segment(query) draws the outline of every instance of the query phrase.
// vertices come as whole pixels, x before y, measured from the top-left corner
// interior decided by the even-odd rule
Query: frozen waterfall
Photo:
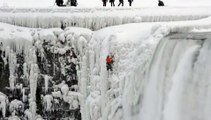
[[[148,18],[144,18],[144,14],[138,14],[142,9],[134,9],[131,15],[110,17],[106,16],[88,17],[90,12],[97,13],[94,9],[79,9],[73,12],[73,16],[64,16],[69,19],[66,21],[59,12],[69,13],[68,9],[61,9],[50,10],[52,14],[45,17],[40,17],[39,14],[45,15],[49,10],[39,10],[33,9],[29,14],[28,11],[21,10],[0,9],[0,11],[6,10],[2,19],[12,24],[33,27],[60,27],[63,19],[70,25],[90,28],[91,29],[74,27],[58,28],[51,28],[47,29],[39,28],[26,28],[0,23],[0,54],[1,62],[3,66],[0,77],[1,84],[0,103],[0,113],[3,113],[2,117],[18,119],[22,117],[32,120],[41,119],[53,119],[102,120],[190,120],[207,120],[211,117],[209,113],[211,108],[210,79],[209,71],[211,70],[210,58],[211,50],[211,40],[210,29],[206,29],[211,27],[210,18],[201,20],[176,22],[156,22],[138,23],[109,27],[107,26],[135,22],[146,22]],[[200,17],[196,12],[192,17],[188,8],[182,17],[175,16],[171,19],[178,20],[190,20],[206,17],[209,13],[204,12]],[[107,55],[114,55],[113,71],[106,70],[106,59]],[[148,16],[153,21],[168,21],[170,17],[166,14],[168,16]],[[37,15],[39,19],[28,16],[28,14]],[[80,15],[80,12],[88,13],[85,17]],[[99,9],[100,12],[108,12],[106,9]],[[117,13],[122,13],[118,10],[109,12]],[[6,14],[14,11],[14,16]],[[48,18],[56,11],[56,16]],[[169,14],[174,11],[178,9],[172,9]],[[76,22],[77,17],[82,17]],[[103,26],[108,28],[101,29]],[[208,10],[209,8],[199,10]]]
[[[210,37],[205,39],[203,38],[203,34],[210,34],[208,33],[202,33],[198,35],[198,33],[186,34],[190,38],[181,38],[182,34],[179,34],[173,37],[168,37],[160,42],[157,48],[147,74],[145,90],[141,110],[140,115],[140,119],[147,120],[179,120],[183,119],[188,120],[207,120],[210,118],[209,111],[211,109],[210,102],[211,99],[209,91],[210,89],[210,83],[211,77],[209,72],[211,68],[210,60],[211,44]]]

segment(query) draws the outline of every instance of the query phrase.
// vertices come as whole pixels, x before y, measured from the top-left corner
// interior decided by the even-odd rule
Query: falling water
[[[188,39],[184,38],[181,39],[180,37],[176,38],[167,37],[166,39],[161,40],[157,48],[150,66],[146,79],[147,82],[145,88],[144,96],[141,109],[140,115],[140,119],[145,120],[206,120],[210,119],[211,102],[211,95],[209,92],[211,88],[211,76],[209,72],[211,69],[211,63],[209,62],[211,59],[210,55],[211,51],[211,43],[210,39],[200,39],[200,37],[194,37],[193,33],[193,37]]]

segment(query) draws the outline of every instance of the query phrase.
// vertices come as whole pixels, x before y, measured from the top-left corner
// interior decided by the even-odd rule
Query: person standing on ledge
[[[71,6],[75,6],[76,7],[78,5],[77,0],[71,0]]]
[[[133,0],[128,0],[129,4],[129,6],[133,6],[132,5]]]
[[[65,2],[62,0],[57,0],[54,2],[58,5],[56,6],[64,6],[63,3]]]
[[[103,7],[106,7],[106,4],[108,0],[102,0],[103,4]]]
[[[111,7],[115,7],[115,3],[114,5],[115,0],[110,0],[111,6]]]

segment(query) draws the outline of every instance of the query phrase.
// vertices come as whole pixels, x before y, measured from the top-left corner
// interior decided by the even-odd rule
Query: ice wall
[[[106,27],[118,25],[131,23],[150,22],[174,21],[181,21],[194,20],[203,18],[207,17],[211,15],[208,11],[211,9],[207,7],[202,8],[198,8],[115,8],[113,9],[99,8],[45,8],[36,9],[36,8],[27,9],[27,8],[23,9],[19,8],[19,9],[4,8],[0,9],[0,22],[8,23],[10,24],[27,27],[34,28],[51,28],[58,27],[63,28],[69,26],[88,28],[92,30],[98,30]]]
[[[67,117],[73,117],[75,116],[80,117],[80,106],[84,103],[82,98],[84,98],[86,90],[86,86],[83,86],[87,79],[86,73],[87,67],[86,54],[87,44],[90,40],[92,36],[92,31],[87,29],[79,28],[67,28],[63,30],[59,28],[57,29],[29,29],[20,27],[16,27],[11,25],[1,23],[0,32],[1,55],[0,53],[1,61],[1,71],[0,80],[2,83],[6,81],[9,82],[9,85],[2,85],[1,91],[3,91],[9,98],[9,100],[18,99],[23,102],[25,106],[29,106],[23,108],[23,111],[19,112],[19,108],[15,108],[9,111],[11,113],[5,116],[5,111],[8,111],[8,108],[4,105],[12,105],[12,103],[5,102],[6,98],[5,99],[2,93],[1,97],[1,106],[0,112],[2,112],[4,117],[10,117],[10,118],[23,116],[24,117],[31,120],[35,120],[36,118],[40,118],[39,114],[43,111],[51,112],[57,110],[55,107],[57,104],[57,107],[62,105],[61,100],[60,101],[57,99],[61,99],[69,105],[68,110],[77,111],[70,116],[62,116]],[[77,69],[74,75],[74,69]],[[78,77],[76,73],[76,72],[78,72]],[[9,94],[11,90],[12,94]],[[15,100],[14,104],[17,103]],[[81,66],[85,66],[81,68]],[[59,91],[61,88],[61,92]]]

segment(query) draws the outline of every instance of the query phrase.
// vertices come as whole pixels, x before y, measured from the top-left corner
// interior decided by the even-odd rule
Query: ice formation
[[[47,111],[51,111],[53,99],[53,96],[51,95],[45,95],[43,99],[44,100],[43,105],[44,103],[44,110]]]
[[[88,28],[92,30],[97,30],[101,29],[105,27],[118,25],[130,23],[151,22],[174,21],[181,21],[194,20],[204,18],[210,16],[210,13],[206,11],[210,11],[210,8],[206,7],[202,7],[194,8],[194,13],[192,8],[180,8],[174,7],[176,8],[168,8],[164,9],[160,8],[118,8],[114,9],[98,8],[74,8],[76,9],[68,8],[53,8],[55,9],[50,8],[46,8],[32,9],[28,8],[22,9],[17,9],[19,8],[14,9],[8,8],[0,9],[0,22],[2,22],[20,26],[23,26],[33,28],[53,28],[58,27],[62,28],[74,26],[72,27],[79,27]]]
[[[14,99],[16,100],[11,101],[9,108],[9,111],[12,113],[18,111],[18,109],[19,109],[23,110],[24,106],[24,105],[21,101]]]
[[[8,98],[6,95],[0,92],[0,110],[4,118],[5,116],[6,118],[6,111],[8,103],[9,103]]]

